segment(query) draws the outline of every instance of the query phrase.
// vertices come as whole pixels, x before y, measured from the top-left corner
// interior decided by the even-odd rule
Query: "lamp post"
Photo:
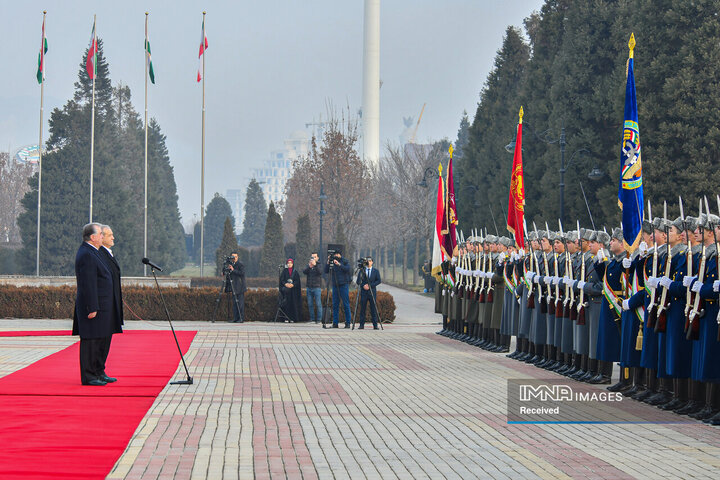
[[[564,177],[566,172],[576,154],[588,154],[591,152],[585,148],[579,149],[572,154],[566,166],[565,157],[566,137],[565,133],[564,122],[562,123],[561,128],[560,137],[556,139],[548,138],[549,130],[544,131],[539,134],[526,122],[522,125],[528,128],[535,138],[543,143],[552,144],[558,143],[560,147],[560,167],[559,171],[560,175],[559,191],[560,201],[560,211],[559,218],[564,225],[564,192],[565,186]],[[596,163],[594,167],[587,177],[595,182],[605,176]],[[516,141],[513,139],[505,148],[509,153],[513,153]]]
[[[426,188],[428,187],[427,180],[429,176],[430,180],[434,178],[439,179],[439,174],[435,169],[428,167],[424,170],[424,171],[422,179],[416,184],[421,187]]]
[[[318,255],[321,255],[323,251],[323,242],[322,238],[323,228],[323,218],[326,213],[323,207],[323,202],[328,198],[324,191],[324,183],[321,183],[321,188],[319,197],[320,203],[320,209],[318,213],[319,217],[319,244]]]

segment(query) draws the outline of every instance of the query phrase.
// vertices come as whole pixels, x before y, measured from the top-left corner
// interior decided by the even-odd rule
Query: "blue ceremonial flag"
[[[622,212],[622,225],[625,248],[630,254],[638,247],[641,240],[641,230],[644,213],[643,208],[644,203],[642,175],[641,152],[634,74],[634,66],[633,51],[635,44],[634,34],[632,34],[628,45],[630,50],[627,66],[627,77],[624,116],[623,140],[621,149],[620,162],[621,173],[619,183],[618,203]]]

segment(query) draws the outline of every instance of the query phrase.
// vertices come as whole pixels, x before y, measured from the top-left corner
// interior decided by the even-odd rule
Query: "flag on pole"
[[[42,84],[45,78],[45,72],[44,57],[48,50],[48,45],[47,40],[45,36],[45,20],[43,17],[42,32],[42,37],[41,46],[38,57],[38,68],[36,76],[38,83]]]
[[[446,183],[446,192],[443,228],[441,232],[443,236],[441,244],[447,259],[457,255],[457,235],[456,231],[457,219],[452,163],[453,148],[451,144],[449,148],[450,159],[449,159]]]
[[[201,39],[199,48],[198,61],[199,61],[197,75],[197,82],[201,81],[204,75],[203,62],[203,56],[205,51],[209,46],[204,25],[204,16],[203,19],[201,33]]]
[[[86,70],[90,79],[95,79],[97,72],[97,55],[98,49],[97,45],[96,26],[94,21],[90,40],[89,44],[87,57],[86,62]]]
[[[622,225],[625,248],[630,254],[638,247],[641,240],[642,219],[644,215],[644,205],[641,158],[641,147],[639,133],[636,94],[634,76],[634,47],[636,42],[632,33],[628,45],[630,50],[627,66],[626,94],[625,98],[623,138],[620,159],[620,168],[621,172],[619,182],[618,204],[622,212]]]
[[[524,248],[524,233],[523,226],[525,198],[524,191],[524,182],[522,158],[522,125],[523,109],[521,105],[519,113],[519,120],[515,145],[513,165],[512,169],[509,196],[507,226],[508,231],[514,234],[515,241],[519,248]]]
[[[150,81],[155,84],[154,72],[153,67],[151,56],[151,50],[148,33],[146,27],[145,38],[145,43],[146,61],[148,69]]]
[[[438,168],[439,175],[436,208],[436,216],[435,227],[433,237],[433,246],[431,268],[431,274],[435,277],[437,281],[441,281],[442,277],[442,263],[445,259],[444,253],[441,247],[442,237],[442,232],[444,221],[444,190],[442,174],[442,165],[439,163]]]

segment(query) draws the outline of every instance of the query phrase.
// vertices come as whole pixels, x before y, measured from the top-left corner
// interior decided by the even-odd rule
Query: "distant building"
[[[265,161],[262,167],[258,169],[253,169],[252,175],[259,183],[268,204],[271,202],[277,203],[285,198],[285,184],[292,174],[292,162],[299,157],[305,156],[309,151],[309,141],[308,134],[303,131],[297,131],[292,134],[290,138],[285,140],[283,149],[277,150],[271,152],[270,159]]]

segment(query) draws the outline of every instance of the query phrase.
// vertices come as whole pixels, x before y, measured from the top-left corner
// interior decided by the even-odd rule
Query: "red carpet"
[[[31,336],[67,336],[71,335],[71,330],[38,330],[36,331],[0,331],[0,337],[8,337]]]
[[[78,356],[79,343],[74,344],[0,380],[0,478],[36,479],[43,478],[105,478],[126,447],[137,426],[176,370],[180,361],[174,340],[170,331],[128,331],[114,336],[106,370],[109,375],[118,378],[118,382],[101,387],[80,386]],[[178,340],[185,353],[197,332],[177,331]],[[178,386],[173,388],[193,388],[193,386]],[[185,378],[183,370],[178,378]]]

